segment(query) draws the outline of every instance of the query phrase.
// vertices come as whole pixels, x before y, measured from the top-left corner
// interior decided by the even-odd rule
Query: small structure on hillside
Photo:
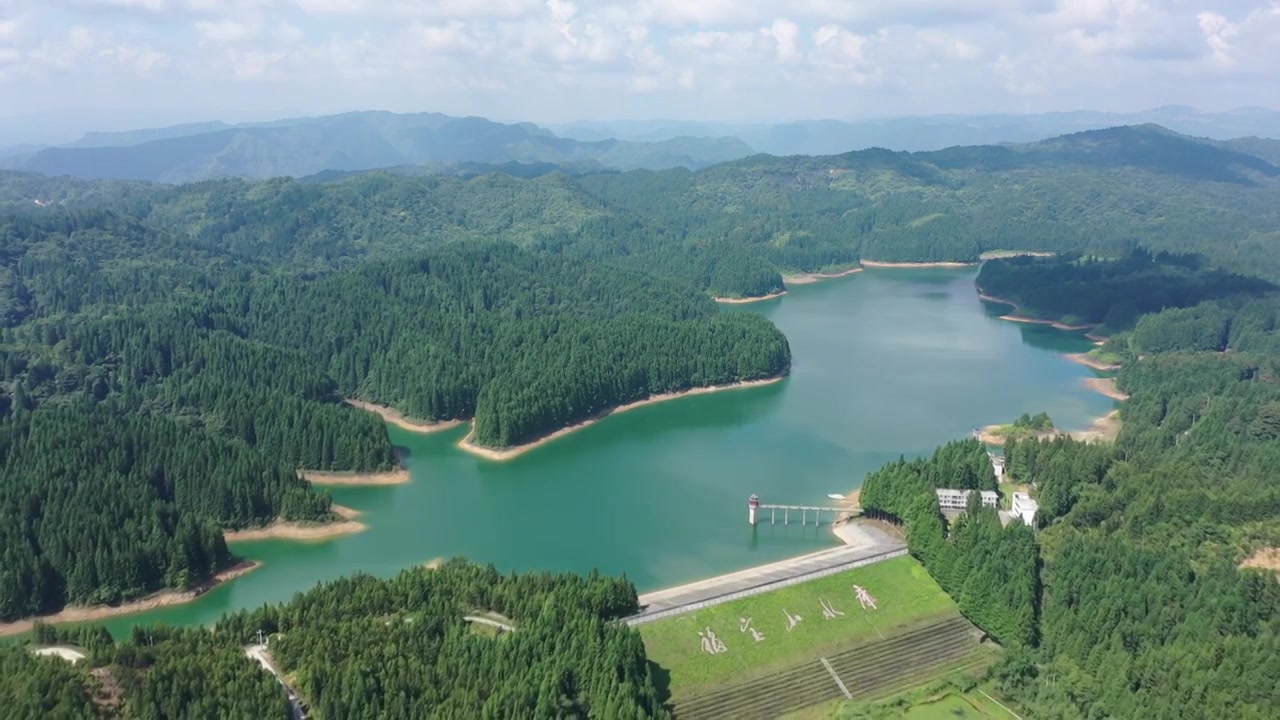
[[[1003,455],[991,452],[988,453],[990,459],[995,477],[998,482],[1003,478],[1005,470],[1006,459]]]
[[[941,488],[936,490],[939,508],[943,510],[963,510],[967,509],[970,496],[975,490],[945,489]],[[980,491],[981,502],[982,506],[997,509],[999,505],[999,494],[994,491]]]
[[[1021,492],[1015,492],[1013,495],[1012,506],[1012,512],[1015,516],[1020,518],[1026,525],[1034,527],[1035,517],[1038,511],[1038,503],[1034,500],[1030,498],[1029,494]]]

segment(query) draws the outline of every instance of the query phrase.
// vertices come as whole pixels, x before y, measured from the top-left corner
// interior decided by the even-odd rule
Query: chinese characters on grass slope
[[[697,631],[703,652],[714,655],[728,652],[728,647],[720,637],[708,626],[702,630]],[[878,609],[877,600],[862,586],[854,584],[851,590],[863,609],[873,611]],[[739,617],[739,631],[744,634],[749,633],[755,643],[761,643],[767,638],[759,629],[753,626],[753,617]],[[845,616],[844,612],[836,608],[834,604],[824,598],[818,598],[824,619],[831,620]],[[789,633],[796,628],[804,618],[800,614],[793,615],[783,607],[782,611],[786,621],[785,630]]]

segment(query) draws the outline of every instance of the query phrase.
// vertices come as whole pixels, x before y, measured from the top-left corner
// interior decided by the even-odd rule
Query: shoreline
[[[1122,366],[1120,364],[1106,363],[1095,359],[1091,357],[1086,353],[1064,353],[1063,356],[1070,361],[1090,368],[1099,371],[1106,372],[1119,370]]]
[[[1088,429],[1066,433],[1071,439],[1082,442],[1090,442],[1097,441],[1114,442],[1120,432],[1121,420],[1119,416],[1119,410],[1112,410],[1105,415],[1094,420]]]
[[[1018,323],[1047,325],[1055,329],[1072,332],[1076,332],[1090,330],[1098,325],[1094,323],[1075,325],[1068,325],[1060,322],[1027,317],[1014,314],[1000,316],[999,319]]]
[[[978,262],[945,261],[931,262],[892,262],[874,261],[864,259],[860,261],[862,266],[873,268],[962,268],[975,266],[981,264]]]
[[[1066,431],[1056,428],[1050,432],[1036,433],[1036,439],[1042,441],[1064,437],[1083,442],[1089,442],[1099,440],[1111,442],[1115,440],[1120,431],[1121,421],[1119,409],[1113,409],[1105,414],[1094,419],[1087,429],[1072,431]],[[1126,401],[1131,397],[1117,389],[1115,378],[1085,378],[1083,383],[1086,388],[1117,401]],[[1007,443],[1007,437],[994,434],[993,430],[1004,425],[997,424],[984,426],[981,430],[978,440],[987,445],[1002,447]]]
[[[340,520],[328,523],[285,521],[277,520],[263,527],[223,531],[224,540],[229,543],[272,539],[315,542],[328,540],[361,532],[368,528],[365,524],[355,519],[360,515],[360,511],[333,503],[331,510]]]
[[[994,431],[1011,424],[993,424],[982,427],[977,439],[984,444],[1003,448],[1009,440],[1009,436],[998,434]],[[1070,433],[1055,428],[1051,431],[1032,431],[1028,433],[1023,433],[1018,436],[1018,440],[1034,439],[1038,441],[1050,441]]]
[[[435,433],[455,428],[463,424],[465,420],[426,421],[414,420],[406,417],[401,412],[390,407],[376,404],[352,398],[347,398],[342,401],[352,407],[379,415],[386,422],[408,431],[420,433]]]
[[[811,559],[840,554],[874,545],[867,536],[851,534],[847,537],[837,534],[834,530],[852,523],[834,525],[833,536],[842,543],[794,556],[717,574],[700,579],[638,593],[639,604],[642,609],[669,596],[681,594],[701,588],[715,585],[740,578],[791,566]]]
[[[979,257],[980,261],[1000,259],[1006,259],[1018,257],[1053,257],[1057,255],[1057,252],[1041,251],[1031,251],[1009,250],[1007,251],[988,251],[981,253]]]
[[[162,590],[141,599],[113,606],[68,607],[56,613],[27,618],[7,623],[0,623],[0,637],[22,634],[31,631],[36,621],[52,624],[61,623],[88,622],[153,610],[158,608],[186,603],[196,599],[213,588],[256,570],[263,565],[260,561],[242,560],[189,590]]]
[[[791,275],[782,275],[783,285],[800,285],[817,283],[824,280],[840,278],[855,274],[864,271],[864,267],[856,266],[847,270],[834,273],[802,273]]]
[[[689,396],[731,390],[744,389],[764,386],[780,382],[787,377],[786,373],[771,378],[720,385],[693,388],[679,392],[653,395],[641,400],[603,410],[580,422],[560,429],[526,443],[502,449],[489,448],[472,443],[474,429],[455,445],[461,450],[491,461],[507,461],[569,434],[590,426],[607,417],[645,406]]]
[[[785,289],[784,290],[763,296],[759,296],[742,298],[732,298],[712,297],[715,302],[721,304],[744,304],[765,301],[782,297],[788,293]]]
[[[410,474],[407,469],[402,468],[395,470],[378,472],[364,473],[350,471],[328,471],[298,470],[299,476],[314,485],[321,486],[365,486],[369,487],[390,486],[405,484],[410,481]]]
[[[978,288],[978,296],[980,300],[1010,306],[1014,312],[999,316],[999,319],[1008,321],[1021,323],[1047,325],[1059,330],[1075,332],[1090,330],[1098,326],[1098,322],[1078,325],[1068,325],[1059,321],[1041,319],[1024,316],[1017,314],[1021,309],[1017,303],[1001,297],[990,295]]]
[[[1095,378],[1085,378],[1083,384],[1089,389],[1117,401],[1124,401],[1128,400],[1130,396],[1117,388],[1115,378]]]

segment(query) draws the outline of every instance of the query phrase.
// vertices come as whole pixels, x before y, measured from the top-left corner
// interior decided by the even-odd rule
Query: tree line
[[[1067,438],[1011,440],[1005,449],[1007,473],[1012,482],[1029,484],[1040,506],[1037,536],[1016,522],[1001,531],[991,512],[972,505],[962,518],[947,524],[931,495],[935,487],[993,487],[986,477],[973,481],[981,450],[975,443],[952,444],[928,459],[897,462],[867,477],[861,497],[864,508],[901,519],[908,531],[910,548],[969,618],[1007,647],[993,674],[1001,690],[1033,717],[1072,719],[1094,717],[1201,717],[1264,718],[1273,716],[1280,665],[1280,587],[1273,570],[1248,568],[1241,562],[1257,549],[1280,547],[1280,492],[1272,470],[1280,459],[1280,357],[1272,352],[1277,303],[1275,297],[1244,294],[1141,316],[1133,330],[1114,335],[1107,344],[1126,358],[1117,385],[1132,397],[1122,407],[1123,428],[1115,444],[1088,444]],[[1214,343],[1198,338],[1200,324],[1213,325]]]
[[[390,260],[365,259],[350,268],[310,274],[269,244],[255,257],[170,230],[166,233],[119,214],[120,208],[28,215],[24,209],[3,222],[14,242],[6,269],[14,283],[0,338],[0,425],[6,481],[1,487],[0,619],[54,612],[69,604],[118,603],[165,587],[192,588],[232,562],[220,530],[268,523],[277,518],[321,521],[331,518],[328,499],[297,478],[297,470],[380,471],[394,466],[396,459],[381,419],[342,403],[353,396],[427,419],[475,418],[475,442],[499,448],[535,438],[615,406],[654,394],[777,376],[790,366],[787,339],[768,321],[754,314],[719,314],[710,297],[681,282],[589,259],[486,241],[452,244]],[[86,537],[94,539],[92,552],[75,552]],[[247,223],[265,210],[243,207]]]
[[[269,637],[267,650],[317,720],[328,718],[667,718],[639,633],[617,620],[639,609],[634,585],[623,578],[546,573],[506,575],[456,559],[434,569],[414,568],[386,580],[359,575],[319,585],[288,602],[225,615],[213,628],[138,627],[118,642],[100,627],[65,628],[37,625],[33,642],[70,644],[86,652],[86,659],[74,667],[60,659],[32,657],[23,645],[0,649],[0,697],[15,717],[119,718],[224,717],[286,718],[291,716],[284,689],[243,650]],[[496,636],[476,632],[463,617],[477,614],[499,618],[516,629]],[[115,703],[108,703],[108,685],[117,689]]]

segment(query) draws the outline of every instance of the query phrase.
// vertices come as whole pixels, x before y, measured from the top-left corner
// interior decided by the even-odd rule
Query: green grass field
[[[957,612],[956,606],[916,560],[903,557],[640,626],[649,658],[669,674],[672,697],[745,675],[783,668],[818,657],[831,650],[873,641],[937,616]],[[724,643],[725,651],[715,654],[705,652],[699,634],[709,628]],[[855,584],[862,586],[877,600],[878,609],[862,609],[851,586]],[[829,619],[823,616],[822,600],[845,614]],[[758,642],[740,627],[744,619],[765,638]],[[788,614],[802,619],[788,632]]]

